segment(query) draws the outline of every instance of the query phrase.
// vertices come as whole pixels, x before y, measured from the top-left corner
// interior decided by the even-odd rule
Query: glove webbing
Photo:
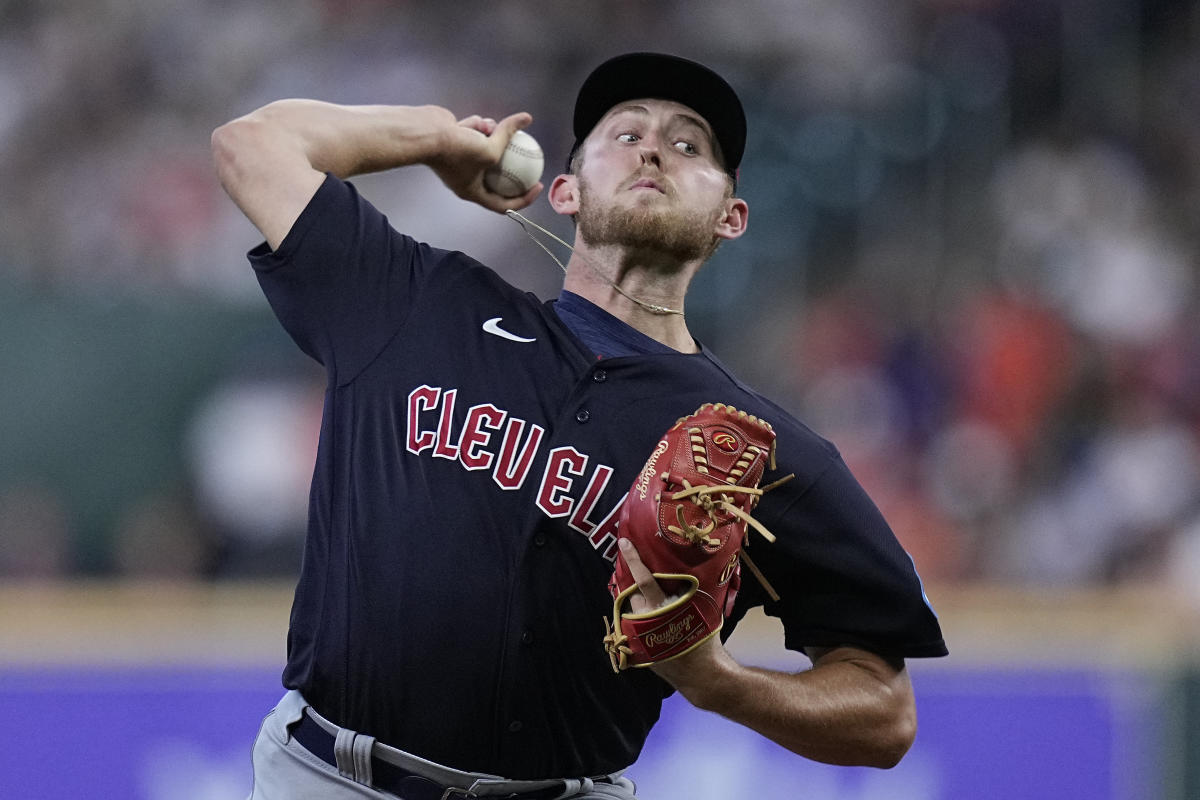
[[[685,488],[671,495],[671,500],[682,500],[688,498],[705,510],[709,518],[709,525],[705,528],[696,527],[685,521],[682,507],[676,506],[676,513],[679,527],[668,525],[667,529],[699,545],[708,544],[715,546],[720,542],[707,535],[717,526],[716,509],[725,511],[745,522],[773,544],[777,538],[761,523],[732,501],[727,492],[739,492],[749,496],[751,508],[763,494],[781,485],[794,477],[792,473],[762,488],[739,486],[735,484],[691,486],[687,479],[672,480],[673,483],[681,483]],[[739,556],[766,591],[773,601],[779,601],[780,597],[761,571],[750,558],[745,549],[749,544],[748,534],[738,552]],[[663,479],[671,480],[670,475],[664,474]],[[712,496],[719,493],[723,496],[716,498]]]

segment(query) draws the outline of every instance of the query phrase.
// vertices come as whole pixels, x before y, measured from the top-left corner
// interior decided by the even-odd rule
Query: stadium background
[[[729,365],[838,444],[913,556],[946,629],[953,656],[912,665],[923,722],[913,753],[893,772],[820,768],[674,702],[634,772],[646,798],[815,797],[833,799],[1200,798],[1200,290],[1200,10],[1170,0],[904,0],[804,0],[445,3],[330,0],[294,2],[0,1],[0,623],[0,797],[211,800],[245,795],[256,722],[278,695],[290,576],[296,572],[321,379],[272,321],[243,257],[258,238],[214,182],[207,137],[217,124],[280,96],[309,96],[341,102],[441,103],[462,115],[530,110],[553,172],[567,150],[570,105],[581,77],[604,56],[630,49],[666,49],[712,63],[742,90],[752,130],[740,188],[753,210],[750,235],[719,250],[688,302],[692,330]],[[357,181],[394,220],[421,239],[471,252],[541,297],[555,294],[560,271],[512,222],[457,201],[421,169]],[[772,644],[771,623],[755,618],[733,640],[746,659],[800,666]],[[528,213],[562,235],[570,230],[540,199]]]

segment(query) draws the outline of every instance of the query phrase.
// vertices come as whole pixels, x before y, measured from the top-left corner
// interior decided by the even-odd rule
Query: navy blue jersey
[[[349,184],[328,176],[276,252],[261,244],[249,256],[273,310],[299,346],[326,367],[328,380],[303,564],[291,616],[284,685],[300,690],[323,716],[412,753],[457,768],[521,778],[601,774],[634,762],[670,688],[648,669],[614,674],[601,641],[613,605],[606,588],[615,556],[615,510],[652,448],[667,427],[705,402],[727,403],[773,423],[781,473],[798,477],[765,496],[756,514],[779,541],[754,547],[755,560],[783,598],[773,603],[748,579],[724,634],[755,604],[783,621],[788,648],[849,643],[896,656],[936,656],[947,652],[910,560],[832,446],[737,380],[710,354],[657,353],[597,359],[546,304],[464,254],[433,248],[401,234]]]

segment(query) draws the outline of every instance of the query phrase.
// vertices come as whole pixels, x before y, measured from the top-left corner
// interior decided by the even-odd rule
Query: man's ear
[[[734,197],[726,200],[724,212],[718,220],[714,234],[720,238],[730,240],[738,238],[746,231],[748,220],[748,204],[741,198]]]
[[[579,211],[579,196],[578,177],[572,174],[560,174],[552,181],[548,194],[548,200],[554,211],[560,215],[573,216]]]

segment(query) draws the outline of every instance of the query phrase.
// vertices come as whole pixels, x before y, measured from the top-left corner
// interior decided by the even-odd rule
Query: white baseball
[[[484,185],[488,190],[504,197],[517,197],[523,195],[541,179],[544,166],[544,154],[536,139],[522,130],[517,130],[513,135],[498,164],[488,169],[484,176]]]

